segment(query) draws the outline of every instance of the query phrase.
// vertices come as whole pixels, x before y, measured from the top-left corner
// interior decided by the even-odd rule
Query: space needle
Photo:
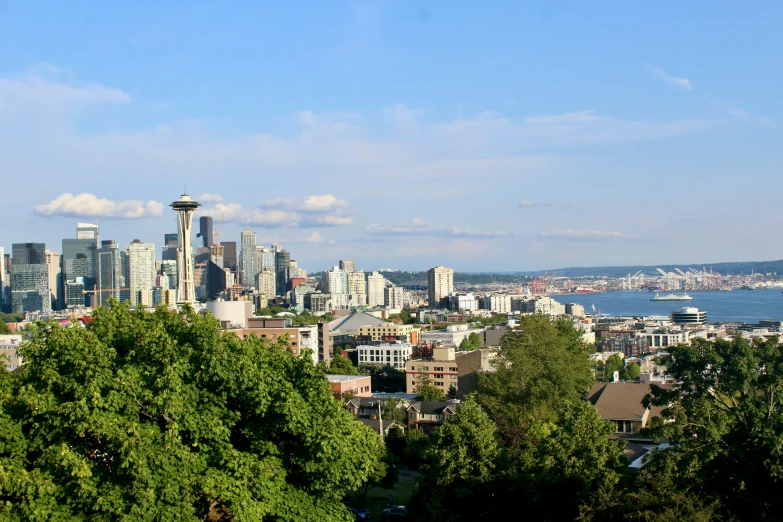
[[[179,199],[170,205],[177,214],[179,248],[177,252],[178,291],[177,298],[177,304],[192,303],[196,301],[195,294],[192,249],[192,220],[193,214],[200,204],[192,199],[188,194],[184,193]]]

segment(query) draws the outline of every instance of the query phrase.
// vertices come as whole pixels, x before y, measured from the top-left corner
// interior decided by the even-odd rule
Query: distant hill
[[[617,278],[633,274],[641,270],[643,274],[653,276],[660,275],[655,268],[659,268],[667,272],[673,272],[676,267],[686,272],[690,268],[700,271],[704,268],[725,275],[749,275],[754,272],[764,274],[783,274],[783,260],[775,261],[727,262],[695,264],[679,264],[639,266],[573,267],[557,269],[557,275],[570,277],[603,276]],[[546,272],[542,271],[517,272],[516,274],[532,277],[536,277]]]

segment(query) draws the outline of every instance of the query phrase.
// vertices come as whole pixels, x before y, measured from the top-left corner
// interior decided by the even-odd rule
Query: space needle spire
[[[178,275],[177,304],[191,303],[195,302],[194,274],[192,250],[192,220],[193,214],[200,204],[192,199],[188,194],[184,193],[181,198],[170,205],[177,214],[179,248],[177,252],[177,271]]]

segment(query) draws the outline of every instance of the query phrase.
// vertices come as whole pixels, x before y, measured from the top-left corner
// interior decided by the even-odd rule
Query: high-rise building
[[[255,277],[258,271],[256,261],[256,234],[249,228],[241,232],[241,243],[239,263],[239,268],[240,284],[245,288],[253,288],[255,284]]]
[[[61,266],[61,257],[59,253],[48,250],[45,250],[45,257],[48,267],[48,271],[49,285],[51,297],[51,303],[52,309],[58,309],[61,307],[62,289]]]
[[[346,271],[347,272],[354,272],[355,270],[355,264],[354,260],[340,260],[339,263],[339,268]]]
[[[385,302],[384,291],[386,281],[382,274],[373,271],[367,278],[367,299],[369,308],[374,308],[384,306]]]
[[[177,261],[177,250],[179,246],[179,241],[177,233],[165,233],[164,236],[164,245],[162,249],[162,260],[166,260]],[[176,280],[174,284],[176,285]]]
[[[214,245],[213,238],[213,221],[211,216],[201,216],[199,219],[199,234],[196,236],[202,240],[199,246],[206,247],[210,247]]]
[[[276,278],[277,276],[276,287],[277,295],[282,296],[286,294],[287,285],[290,278],[290,252],[283,249],[276,252]]]
[[[120,300],[120,289],[123,288],[121,278],[122,273],[121,268],[121,261],[119,247],[115,240],[103,240],[97,252],[97,280],[95,298],[96,306],[108,306],[111,299]]]
[[[91,237],[79,239],[62,239],[62,278],[66,287],[68,281],[74,281],[81,277],[86,290],[93,291],[97,280],[97,269],[96,262],[97,240]],[[76,294],[71,292],[71,301],[65,300],[65,307],[80,307],[85,305],[84,294],[80,302]],[[86,231],[78,231],[83,235],[97,235],[97,228]]]
[[[99,237],[99,229],[98,225],[91,224],[85,223],[77,223],[77,239],[91,239],[97,244]]]
[[[232,271],[232,272],[237,273],[238,271],[237,242],[221,242],[221,246],[224,248],[223,259],[223,267]]]
[[[187,194],[183,194],[180,199],[170,204],[177,214],[179,248],[177,252],[177,262],[178,282],[177,286],[178,296],[178,303],[192,303],[196,301],[194,278],[194,271],[192,249],[192,220],[193,214],[200,205]]]
[[[137,239],[130,244],[126,252],[127,257],[126,268],[127,273],[126,279],[129,290],[131,305],[134,306],[139,305],[148,306],[152,304],[152,292],[155,287],[156,279],[155,245],[150,243],[143,243]]]
[[[387,308],[396,309],[402,309],[404,305],[403,301],[404,297],[404,293],[403,288],[396,286],[387,286],[384,290],[384,304]]]
[[[276,272],[276,266],[275,262],[276,256],[276,251],[272,248],[262,246],[258,246],[257,248],[258,268],[259,272],[266,270],[271,270],[272,272]]]
[[[444,297],[452,293],[454,288],[453,277],[453,270],[442,266],[438,266],[430,269],[428,272],[428,297],[430,309],[438,309],[440,306],[440,300]]]
[[[348,272],[339,268],[338,266],[334,266],[332,269],[325,272],[323,280],[324,292],[334,294],[349,294]]]
[[[176,284],[178,279],[177,272],[177,266],[176,261],[165,260],[161,262],[160,273],[168,277],[168,289],[172,290],[176,289]]]
[[[367,298],[365,274],[363,271],[352,271],[348,273],[348,277],[350,300],[351,306],[360,307],[367,306]]]
[[[10,278],[11,288],[11,308],[13,313],[22,314],[29,311],[40,311],[45,314],[51,312],[51,293],[49,287],[49,275],[45,252],[45,243],[22,243],[12,245],[11,272]]]
[[[5,309],[6,303],[6,299],[7,289],[9,285],[8,276],[8,272],[6,268],[5,257],[5,251],[4,247],[0,246],[0,310]]]
[[[271,270],[267,269],[260,272],[257,277],[257,288],[260,294],[266,295],[267,299],[271,299],[277,295],[276,290],[276,274]]]

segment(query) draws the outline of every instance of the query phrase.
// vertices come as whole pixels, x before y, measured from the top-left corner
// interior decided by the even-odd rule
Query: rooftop
[[[354,375],[327,375],[327,378],[330,383],[347,382],[356,380],[365,379],[369,378],[369,376],[361,375],[356,376]]]

